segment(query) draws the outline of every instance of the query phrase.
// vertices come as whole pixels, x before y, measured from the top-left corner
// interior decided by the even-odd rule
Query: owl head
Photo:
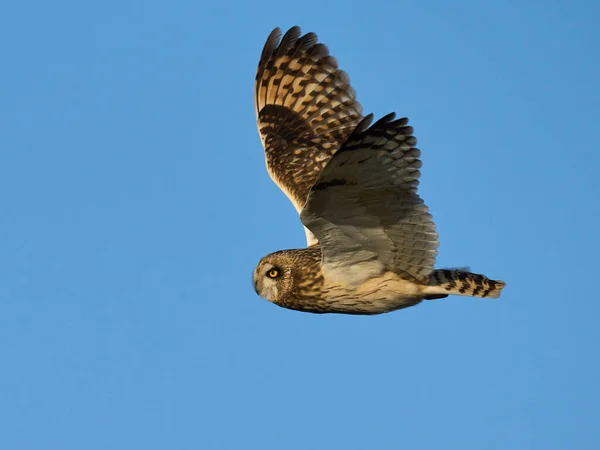
[[[256,268],[253,275],[253,282],[256,293],[267,300],[276,304],[288,298],[292,293],[294,278],[293,261],[286,256],[285,252],[276,252],[266,256],[261,259]]]

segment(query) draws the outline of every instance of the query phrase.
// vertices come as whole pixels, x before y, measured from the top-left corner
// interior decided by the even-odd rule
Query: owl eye
[[[278,269],[274,268],[272,268],[267,272],[267,276],[270,278],[276,278],[279,276],[280,272]]]

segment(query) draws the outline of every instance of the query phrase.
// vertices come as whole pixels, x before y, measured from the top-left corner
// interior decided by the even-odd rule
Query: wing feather
[[[368,128],[370,117],[361,122],[346,142],[330,161],[311,190],[301,217],[304,224],[316,237],[321,245],[323,256],[323,271],[328,279],[342,283],[355,284],[387,271],[392,271],[411,281],[424,281],[433,270],[439,239],[427,207],[417,193],[421,163],[412,127],[407,126],[408,119],[393,120],[395,115],[389,114]]]
[[[274,181],[291,200],[299,213],[304,206],[310,189],[327,163],[360,122],[362,109],[350,84],[347,74],[339,69],[337,63],[324,44],[317,42],[317,37],[313,32],[301,36],[300,27],[293,27],[281,38],[281,31],[277,27],[267,38],[258,67],[255,84],[255,105],[258,129],[265,151],[268,172]],[[308,233],[309,246],[315,242]]]

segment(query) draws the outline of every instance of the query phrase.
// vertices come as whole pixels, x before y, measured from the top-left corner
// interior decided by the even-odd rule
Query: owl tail
[[[506,283],[498,280],[492,280],[482,275],[472,273],[460,270],[439,269],[432,272],[429,278],[428,284],[424,291],[428,296],[425,298],[440,298],[446,294],[469,296],[481,298],[498,298]]]

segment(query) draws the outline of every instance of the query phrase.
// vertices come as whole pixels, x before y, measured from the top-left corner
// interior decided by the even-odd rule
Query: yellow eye
[[[279,270],[274,268],[268,271],[267,275],[270,278],[274,278],[278,277],[280,272],[279,271]]]

